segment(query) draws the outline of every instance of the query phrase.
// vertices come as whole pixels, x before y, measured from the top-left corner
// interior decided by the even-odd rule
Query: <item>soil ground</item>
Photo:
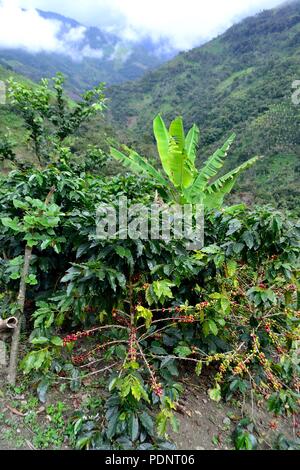
[[[196,378],[187,374],[182,380],[185,384],[185,390],[184,395],[181,401],[183,408],[182,412],[177,414],[180,422],[180,430],[178,434],[172,434],[172,438],[176,444],[177,450],[215,450],[219,449],[228,450],[234,449],[232,434],[239,421],[244,417],[248,417],[252,419],[257,429],[258,445],[258,449],[272,449],[279,433],[291,440],[297,439],[293,418],[276,418],[265,409],[265,402],[258,403],[254,401],[234,401],[229,403],[223,402],[217,403],[211,400],[208,395],[208,390],[210,380],[208,376]]]
[[[178,450],[230,450],[234,448],[232,437],[233,430],[242,417],[248,416],[252,418],[256,426],[259,445],[258,449],[272,449],[279,433],[292,440],[296,439],[295,421],[291,418],[276,418],[266,411],[263,403],[241,402],[236,400],[230,403],[223,402],[217,403],[210,400],[207,392],[211,385],[211,380],[209,374],[204,374],[198,378],[187,371],[182,373],[181,380],[185,390],[179,404],[177,414],[180,424],[179,434],[170,433],[170,437]],[[22,390],[22,386],[14,391],[8,391],[3,387],[4,381],[0,379],[0,450],[35,449],[40,447],[53,449],[58,448],[69,449],[68,439],[62,440],[58,437],[60,430],[52,431],[49,423],[57,418],[49,416],[47,407],[52,404],[62,403],[64,407],[62,419],[66,422],[74,409],[79,409],[88,400],[92,401],[105,396],[103,385],[105,381],[104,376],[100,382],[94,379],[85,383],[78,393],[66,393],[54,388],[49,392],[46,404],[42,406],[36,399],[34,394]],[[29,410],[34,410],[37,419],[31,422],[28,418]],[[44,439],[48,439],[48,444]]]

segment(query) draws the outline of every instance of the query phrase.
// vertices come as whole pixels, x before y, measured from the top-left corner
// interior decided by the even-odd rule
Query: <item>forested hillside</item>
[[[227,32],[201,47],[179,55],[175,59],[138,81],[109,89],[110,101],[109,109],[114,122],[125,138],[146,154],[152,151],[152,130],[149,124],[159,110],[168,121],[175,113],[182,114],[188,126],[195,122],[201,127],[201,157],[208,154],[234,130],[238,136],[237,144],[233,150],[233,165],[255,155],[267,156],[242,182],[240,188],[245,194],[246,200],[271,201],[279,205],[295,208],[299,195],[300,108],[292,104],[292,82],[300,78],[300,1],[292,4],[251,17],[232,27]]]

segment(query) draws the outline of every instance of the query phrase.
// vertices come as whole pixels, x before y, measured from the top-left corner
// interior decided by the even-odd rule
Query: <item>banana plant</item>
[[[172,201],[182,204],[202,204],[208,208],[221,208],[226,194],[230,193],[239,175],[256,163],[260,157],[254,157],[223,176],[216,177],[223,166],[229,150],[237,135],[232,134],[228,139],[204,164],[202,169],[198,170],[195,165],[200,134],[199,128],[195,124],[185,136],[182,117],[177,117],[171,124],[168,130],[160,114],[159,115],[154,119],[153,126],[154,134],[156,139],[158,152],[165,175],[154,167],[148,161],[130,148],[127,155],[111,147],[111,156],[126,166],[129,170],[139,174],[144,174],[154,179],[164,190]]]

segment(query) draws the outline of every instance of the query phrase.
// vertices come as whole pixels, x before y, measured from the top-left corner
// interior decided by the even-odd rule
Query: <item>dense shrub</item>
[[[83,416],[77,424],[79,446],[110,446],[112,442],[121,447],[153,445],[155,432],[150,410],[151,406],[161,406],[157,419],[159,435],[165,436],[169,419],[176,430],[177,424],[173,414],[181,389],[176,383],[179,362],[183,360],[200,374],[203,367],[208,366],[214,375],[215,384],[209,393],[213,400],[228,399],[237,393],[249,393],[252,389],[268,398],[268,407],[276,413],[296,412],[299,388],[299,300],[297,296],[297,262],[299,258],[299,228],[295,222],[269,207],[251,210],[242,205],[206,213],[206,242],[203,251],[187,252],[182,241],[173,242],[133,240],[98,241],[95,237],[95,211],[99,201],[113,201],[125,193],[134,202],[150,203],[155,190],[150,183],[133,177],[106,179],[75,173],[65,163],[60,166],[37,170],[17,171],[1,182],[1,220],[11,218],[16,225],[6,223],[1,229],[1,298],[3,315],[13,314],[21,271],[26,234],[16,228],[24,218],[20,202],[36,198],[45,199],[52,185],[58,188],[52,200],[64,215],[51,235],[35,242],[27,289],[26,313],[32,349],[22,362],[23,369],[39,382],[39,395],[43,400],[47,388],[62,371],[72,378],[71,385],[75,391],[81,384],[78,366],[87,363],[89,358],[104,354],[108,362],[107,367],[113,366],[110,384],[111,396],[107,403],[107,427],[94,422],[93,432],[86,432],[87,424]],[[81,344],[86,336],[92,350],[83,354],[74,348],[77,341]]]
[[[212,400],[230,399],[238,394],[265,397],[270,411],[276,414],[296,413],[299,406],[299,250],[299,224],[289,216],[267,206],[250,209],[243,205],[205,211],[205,245],[201,250],[188,251],[183,239],[174,241],[131,239],[99,240],[96,234],[96,214],[99,203],[107,202],[117,206],[119,197],[126,195],[129,204],[141,203],[148,205],[159,198],[160,186],[141,176],[102,177],[88,166],[79,164],[69,148],[61,140],[49,154],[41,153],[42,168],[17,169],[1,179],[0,192],[0,305],[2,318],[25,313],[28,339],[27,352],[21,363],[21,368],[37,386],[38,397],[44,403],[49,386],[59,380],[67,380],[72,391],[78,391],[90,361],[104,360],[105,364],[98,374],[110,371],[106,404],[92,416],[82,412],[74,417],[75,445],[79,448],[165,448],[171,445],[166,442],[169,424],[178,431],[178,423],[174,413],[183,387],[177,383],[180,372],[179,365],[181,361],[200,377],[203,367],[208,367],[213,383],[208,393]],[[250,423],[244,422],[237,431],[236,448],[252,446]],[[205,188],[220,167],[220,158],[219,153],[212,158],[218,161],[205,172]],[[13,340],[11,350],[18,352]]]

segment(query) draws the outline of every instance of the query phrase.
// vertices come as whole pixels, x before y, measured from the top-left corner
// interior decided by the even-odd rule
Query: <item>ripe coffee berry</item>
[[[164,391],[162,385],[159,383],[157,381],[155,377],[153,377],[151,381],[151,387],[153,392],[159,397],[161,397],[163,395]]]
[[[268,322],[265,326],[265,331],[268,333],[272,332],[271,331],[271,327],[269,323]]]

